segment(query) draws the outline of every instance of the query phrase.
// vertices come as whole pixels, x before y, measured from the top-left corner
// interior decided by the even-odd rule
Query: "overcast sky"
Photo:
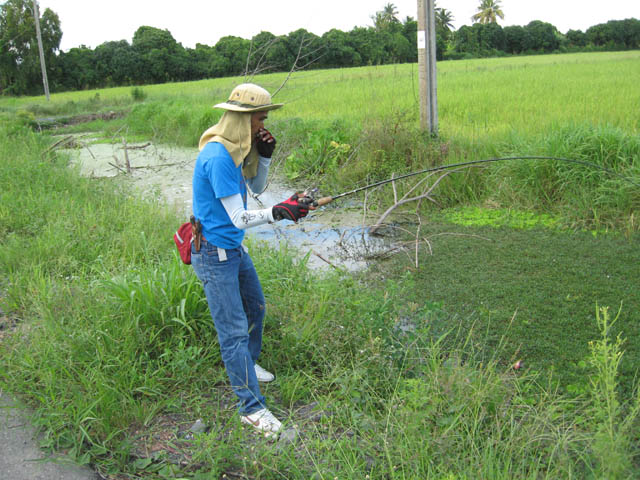
[[[65,51],[83,44],[93,49],[105,41],[124,40],[131,42],[134,32],[142,25],[169,30],[175,39],[185,47],[194,48],[197,42],[213,46],[222,36],[233,35],[248,39],[263,30],[277,35],[286,34],[302,27],[320,36],[334,27],[347,32],[355,26],[372,25],[370,16],[383,8],[387,0],[270,0],[266,1],[244,0],[39,0],[41,11],[48,7],[59,15],[63,35],[60,48]],[[501,5],[506,18],[498,22],[503,26],[527,24],[534,19],[551,23],[563,33],[570,29],[586,30],[590,26],[610,20],[620,20],[631,17],[640,19],[640,0],[502,0]],[[436,5],[452,12],[456,29],[463,25],[472,25],[470,18],[475,12],[481,0],[438,0]],[[391,2],[396,6],[402,21],[408,16],[416,17],[417,0],[396,0]]]

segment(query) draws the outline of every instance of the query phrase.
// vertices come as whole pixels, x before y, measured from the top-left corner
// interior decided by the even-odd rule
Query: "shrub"
[[[132,99],[136,102],[140,102],[144,101],[147,97],[147,93],[140,87],[133,87],[131,90],[131,95]]]

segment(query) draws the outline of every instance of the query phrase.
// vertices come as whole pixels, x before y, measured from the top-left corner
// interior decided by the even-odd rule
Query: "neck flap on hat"
[[[251,114],[242,112],[226,111],[223,115],[218,123],[208,129],[202,135],[199,142],[199,150],[201,150],[210,142],[217,142],[223,144],[231,156],[237,168],[242,165],[243,174],[245,178],[252,178],[257,174],[258,160],[259,159],[256,147],[252,145],[251,132]]]

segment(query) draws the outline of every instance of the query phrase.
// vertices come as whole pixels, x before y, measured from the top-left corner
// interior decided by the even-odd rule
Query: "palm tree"
[[[392,3],[387,3],[384,7],[382,12],[382,16],[386,21],[388,23],[394,23],[398,22],[397,14],[399,13],[396,6]]]
[[[371,17],[374,23],[374,27],[379,31],[387,30],[393,24],[400,23],[397,17],[398,13],[397,7],[392,3],[387,3],[383,8],[383,10],[377,12]]]
[[[437,26],[444,30],[449,31],[454,28],[452,23],[454,19],[452,12],[447,10],[444,8],[435,8],[435,19]]]
[[[497,23],[497,16],[504,20],[504,14],[501,9],[500,0],[481,0],[477,13],[472,16],[471,18],[473,22],[478,22],[482,24]]]

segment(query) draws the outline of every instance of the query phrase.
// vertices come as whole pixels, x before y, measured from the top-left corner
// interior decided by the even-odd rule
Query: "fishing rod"
[[[298,200],[309,197],[310,201],[305,203],[311,204],[315,207],[323,206],[336,200],[356,193],[409,177],[427,173],[441,171],[455,168],[495,162],[514,160],[555,160],[584,165],[601,170],[618,177],[640,188],[640,184],[612,170],[597,164],[588,161],[558,157],[548,156],[514,156],[512,157],[503,157],[478,160],[442,165],[428,168],[377,182],[364,186],[333,196],[327,196],[316,199],[309,192],[305,192],[305,195]]]

